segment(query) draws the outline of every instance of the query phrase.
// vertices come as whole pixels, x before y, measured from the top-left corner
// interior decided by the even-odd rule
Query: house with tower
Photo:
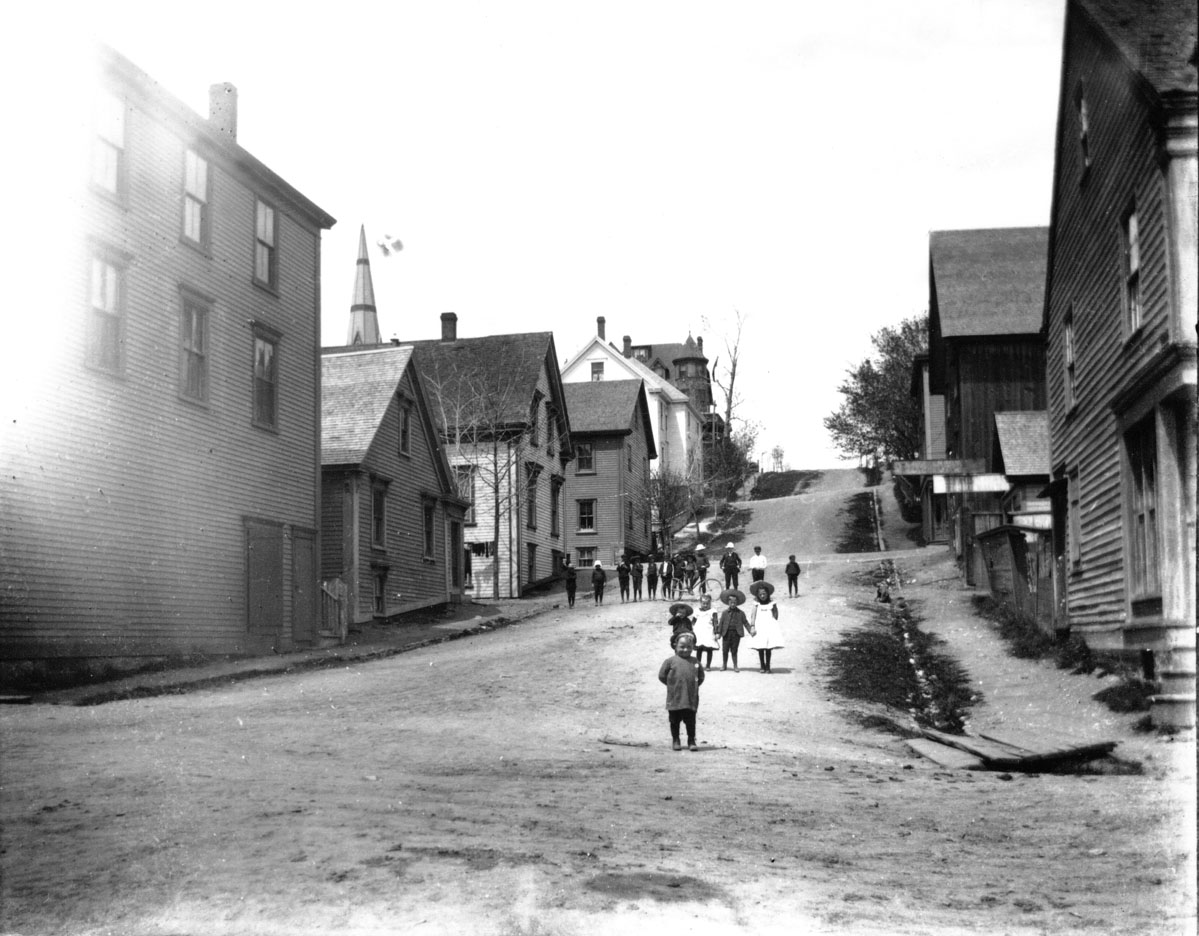
[[[704,433],[712,403],[711,382],[701,340],[696,341],[690,336],[680,345],[633,345],[630,337],[624,336],[622,348],[617,348],[606,339],[606,319],[601,315],[597,320],[597,334],[564,363],[561,377],[565,383],[611,380],[642,380],[645,384],[656,456],[651,459],[651,472],[666,472],[698,485],[704,480]]]

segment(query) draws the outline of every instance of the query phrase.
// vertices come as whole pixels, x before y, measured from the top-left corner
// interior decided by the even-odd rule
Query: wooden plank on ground
[[[1031,752],[999,742],[968,736],[951,735],[946,733],[926,728],[921,731],[925,737],[951,747],[957,748],[989,762],[1007,762],[1018,759]]]
[[[906,744],[914,751],[941,766],[953,769],[963,769],[974,770],[985,769],[986,765],[982,760],[960,749],[948,746],[926,738],[908,739]]]
[[[931,729],[923,729],[922,734],[930,740],[956,748],[980,759],[990,768],[1026,770],[1064,762],[1081,762],[1104,756],[1116,747],[1117,742],[1082,743],[1072,744],[1055,739],[1056,746],[1035,750],[1017,746],[997,738],[985,736],[961,736],[951,735]]]

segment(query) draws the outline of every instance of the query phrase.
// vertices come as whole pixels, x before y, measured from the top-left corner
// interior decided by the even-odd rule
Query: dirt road
[[[807,497],[757,504],[745,543],[759,542],[773,564],[794,552],[806,559],[801,598],[781,602],[787,646],[775,654],[775,674],[712,672],[701,689],[700,753],[671,752],[657,667],[668,654],[665,604],[580,603],[505,629],[360,666],[241,683],[233,688],[83,708],[36,706],[0,710],[3,758],[0,932],[25,934],[368,934],[867,933],[1194,933],[1194,741],[1135,736],[1131,717],[1112,718],[1089,699],[1090,683],[1053,687],[1048,705],[1070,704],[1073,722],[1104,725],[1147,769],[1135,776],[1027,776],[945,771],[910,754],[899,739],[858,726],[815,662],[820,648],[863,620],[872,595],[852,573],[871,558],[828,555],[842,495],[854,493],[853,479],[836,473]],[[930,623],[979,643],[986,634],[950,617],[963,614],[941,552],[903,558],[908,592],[949,617]],[[981,679],[992,686],[1041,682],[1039,668],[993,652]],[[1033,689],[1018,704],[1037,704]]]

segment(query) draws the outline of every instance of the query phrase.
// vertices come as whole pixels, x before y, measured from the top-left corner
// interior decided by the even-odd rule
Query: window
[[[460,465],[454,467],[458,491],[461,497],[471,503],[465,512],[464,522],[469,525],[476,524],[475,507],[475,470],[473,465]]]
[[[536,465],[526,465],[526,520],[527,528],[531,530],[537,530],[537,503],[538,481],[540,470]]]
[[[596,553],[596,547],[581,547],[576,549],[577,560],[576,565],[580,567],[589,567],[594,565]]]
[[[539,445],[539,420],[541,405],[541,395],[537,392],[534,396],[530,409],[529,422],[529,444],[535,447]]]
[[[631,472],[633,469],[633,448],[631,444],[626,445],[626,453],[627,471]]]
[[[604,361],[593,361],[590,366],[591,372],[591,380],[594,382],[603,380],[604,370]]]
[[[387,486],[385,482],[377,481],[372,483],[372,512],[371,533],[372,545],[376,548],[385,550],[387,546],[386,512]]]
[[[1124,303],[1128,335],[1140,330],[1142,323],[1141,291],[1139,279],[1140,255],[1138,216],[1134,205],[1125,216],[1123,225],[1124,281]]]
[[[535,582],[537,578],[537,545],[530,542],[527,546],[527,582]]]
[[[625,524],[627,530],[633,530],[633,506],[630,500],[626,499],[624,502]]]
[[[209,173],[208,161],[189,149],[185,154],[184,187],[183,238],[201,246],[208,245],[209,219],[208,203],[209,199]]]
[[[1067,481],[1068,515],[1067,545],[1070,567],[1078,570],[1081,566],[1081,521],[1079,477],[1077,469],[1069,473]]]
[[[578,512],[578,532],[595,532],[595,513],[596,501],[593,499],[577,500]]]
[[[583,473],[594,472],[594,458],[593,443],[581,442],[576,444],[575,448],[576,458],[576,473]]]
[[[560,505],[561,491],[563,483],[561,479],[556,478],[551,480],[551,535],[555,537],[560,536]]]
[[[1065,318],[1063,340],[1064,382],[1065,403],[1067,412],[1076,406],[1075,358],[1074,313],[1072,305]]]
[[[1078,125],[1078,138],[1081,169],[1081,176],[1084,181],[1091,164],[1091,157],[1089,149],[1089,118],[1084,84],[1080,81],[1076,89],[1075,102]]]
[[[276,429],[277,420],[277,338],[257,328],[254,340],[253,363],[253,424],[266,428]]]
[[[434,501],[425,498],[422,503],[423,551],[423,556],[427,559],[434,559],[435,553],[436,505]]]
[[[643,363],[647,361],[649,356],[649,352],[648,348],[641,347],[634,349],[633,355],[635,359]]]
[[[254,276],[256,281],[272,288],[277,286],[276,214],[275,209],[259,199],[256,204]]]
[[[411,418],[412,412],[411,405],[405,401],[401,401],[399,414],[400,422],[400,429],[399,450],[402,455],[410,455],[411,435]]]
[[[1156,434],[1153,415],[1128,433],[1126,441],[1130,474],[1130,535],[1132,596],[1134,600],[1160,596],[1161,590],[1158,556],[1157,503],[1156,481],[1157,469]]]
[[[107,258],[93,256],[91,263],[90,301],[91,311],[91,339],[89,343],[89,363],[96,367],[117,374],[122,368],[123,328],[123,270]]]
[[[546,406],[546,450],[548,455],[553,457],[555,453],[556,429],[556,414],[553,408],[548,403]]]
[[[375,566],[372,570],[373,588],[373,614],[381,616],[386,615],[386,594],[388,573],[386,569]]]
[[[186,397],[200,401],[208,400],[208,369],[207,346],[209,310],[206,304],[184,293],[182,299],[180,353],[180,392]]]
[[[99,91],[96,98],[94,118],[96,135],[93,144],[91,179],[96,186],[115,195],[123,194],[125,188],[126,168],[125,151],[126,141],[125,104],[123,99],[107,91]]]

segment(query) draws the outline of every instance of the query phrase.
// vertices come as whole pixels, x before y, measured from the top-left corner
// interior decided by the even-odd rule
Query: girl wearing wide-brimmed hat
[[[771,663],[772,651],[783,647],[781,628],[778,623],[778,608],[771,598],[775,587],[765,580],[752,583],[749,589],[756,599],[750,613],[750,621],[752,626],[750,646],[758,652],[761,673],[771,673]]]
[[[720,599],[727,607],[720,615],[717,626],[717,632],[722,641],[722,670],[727,670],[728,658],[732,656],[734,672],[739,672],[738,659],[738,649],[741,639],[749,631],[752,635],[752,627],[740,606],[745,602],[745,594],[736,588],[727,588],[721,592]]]
[[[669,607],[670,616],[669,620],[672,630],[670,641],[672,649],[676,648],[679,636],[687,632],[694,637],[694,620],[692,607],[686,603],[676,602]]]

